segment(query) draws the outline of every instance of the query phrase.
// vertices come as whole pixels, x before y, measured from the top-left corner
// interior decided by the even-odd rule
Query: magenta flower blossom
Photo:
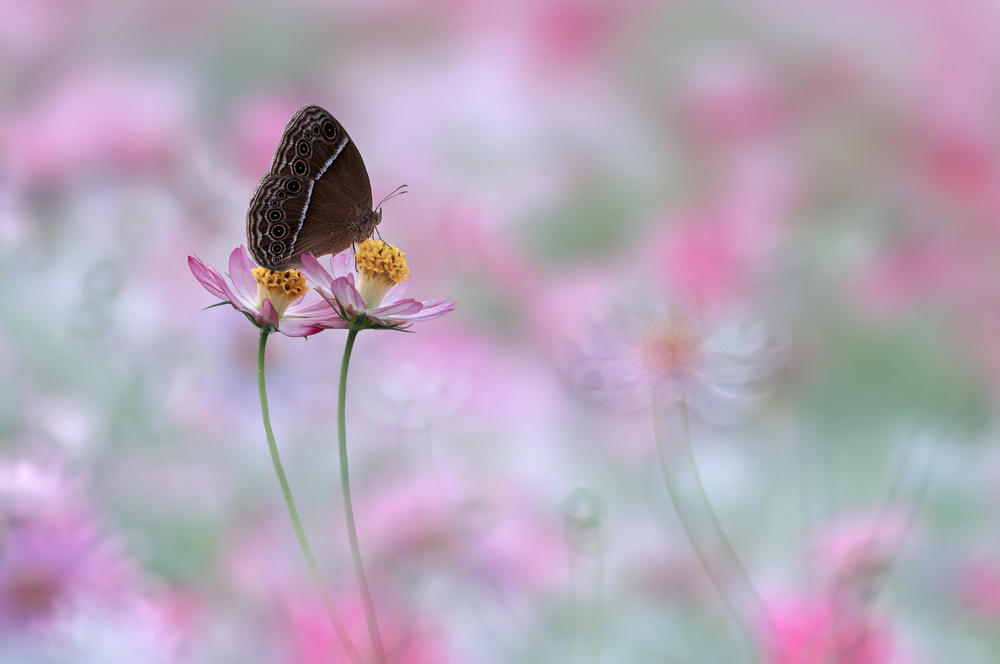
[[[259,328],[269,328],[291,337],[305,337],[329,328],[343,328],[347,325],[330,311],[329,305],[322,300],[303,301],[303,297],[308,288],[302,275],[298,270],[272,271],[255,265],[242,245],[231,253],[229,263],[229,276],[231,286],[219,271],[194,256],[188,256],[190,270],[206,290],[243,313]]]
[[[832,664],[900,664],[907,660],[898,654],[893,632],[885,622],[865,613],[862,608],[850,605],[837,605],[828,599],[812,597],[789,597],[770,600],[766,605],[774,629],[760,633],[764,652],[764,661],[768,664],[812,664],[816,662],[828,662]]]
[[[404,253],[380,240],[368,240],[361,243],[353,255],[348,250],[331,258],[331,271],[327,272],[312,254],[303,254],[303,270],[318,291],[346,322],[363,322],[363,326],[384,329],[401,329],[418,322],[437,318],[454,309],[457,303],[438,298],[422,302],[406,297],[409,272]],[[345,326],[343,321],[338,327]]]
[[[980,554],[963,562],[957,581],[958,600],[965,609],[987,623],[1000,624],[1000,560]]]
[[[900,504],[887,508],[883,507],[875,511],[854,513],[840,517],[818,528],[810,539],[809,551],[819,574],[828,579],[834,590],[852,589],[859,597],[864,597],[873,583],[877,583],[885,570],[899,554],[904,541],[913,529],[910,512],[915,508]]]
[[[64,605],[80,600],[111,604],[119,599],[130,585],[132,568],[115,541],[102,533],[86,502],[73,490],[73,486],[56,472],[40,468],[23,461],[12,465],[0,464],[0,642],[11,632],[17,634],[30,625],[48,625]]]
[[[283,633],[283,643],[279,646],[284,656],[281,660],[301,664],[325,664],[331,662],[346,662],[335,639],[323,622],[323,611],[315,601],[296,596],[290,592],[282,594],[278,601],[287,626]],[[380,617],[388,661],[398,664],[434,664],[450,660],[450,648],[441,626],[432,617],[408,614],[398,610],[383,612]],[[344,607],[343,614],[349,631],[359,635],[364,629],[364,609],[355,597],[338,597],[337,605]],[[373,661],[371,654],[366,653],[365,662]]]

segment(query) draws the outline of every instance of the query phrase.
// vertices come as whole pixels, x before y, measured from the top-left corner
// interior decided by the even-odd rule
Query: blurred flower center
[[[703,339],[697,326],[689,320],[684,319],[655,324],[649,327],[642,336],[639,350],[642,363],[655,373],[666,374],[680,374],[692,370],[700,363],[703,351]]]
[[[388,290],[394,285],[406,281],[409,275],[404,252],[380,240],[366,240],[359,245],[355,253],[359,276],[359,291],[367,308],[377,307]]]
[[[297,270],[273,271],[260,267],[256,267],[251,271],[258,284],[258,296],[257,305],[260,306],[265,298],[269,299],[274,307],[278,316],[282,316],[289,304],[305,294],[308,289],[304,276]]]
[[[37,616],[47,614],[51,609],[61,589],[61,583],[53,571],[43,566],[34,564],[25,564],[15,569],[9,574],[4,590],[5,601],[20,614],[26,617]]]

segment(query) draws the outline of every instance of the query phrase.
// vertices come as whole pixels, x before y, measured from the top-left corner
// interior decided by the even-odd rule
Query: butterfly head
[[[392,192],[382,199],[369,214],[363,216],[361,227],[362,233],[367,232],[364,236],[357,241],[370,238],[376,227],[382,220],[382,204],[396,196],[407,192],[405,184],[398,187]]]

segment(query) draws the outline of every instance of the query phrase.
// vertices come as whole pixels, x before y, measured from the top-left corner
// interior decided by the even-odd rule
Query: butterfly
[[[273,270],[282,270],[300,266],[302,253],[310,252],[317,256],[340,252],[371,237],[382,217],[381,206],[373,210],[370,180],[360,152],[341,124],[326,109],[310,104],[299,109],[285,127],[274,155],[270,170],[262,178],[251,200],[247,214],[247,242],[251,256],[258,265]]]

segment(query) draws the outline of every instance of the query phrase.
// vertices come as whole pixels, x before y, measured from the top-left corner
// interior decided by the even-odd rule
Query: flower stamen
[[[358,269],[359,279],[358,290],[368,308],[375,308],[380,304],[387,291],[393,286],[406,281],[409,275],[404,252],[380,240],[367,240],[359,244],[355,252],[355,258]]]
[[[262,304],[264,299],[269,299],[279,317],[284,314],[285,310],[290,303],[303,296],[308,289],[305,278],[299,270],[293,269],[281,271],[274,271],[258,266],[251,271],[258,284],[258,307]]]
[[[700,363],[703,352],[703,339],[699,329],[691,320],[681,319],[654,324],[647,329],[642,338],[639,349],[642,362],[655,372],[664,374],[677,375],[691,371]]]

